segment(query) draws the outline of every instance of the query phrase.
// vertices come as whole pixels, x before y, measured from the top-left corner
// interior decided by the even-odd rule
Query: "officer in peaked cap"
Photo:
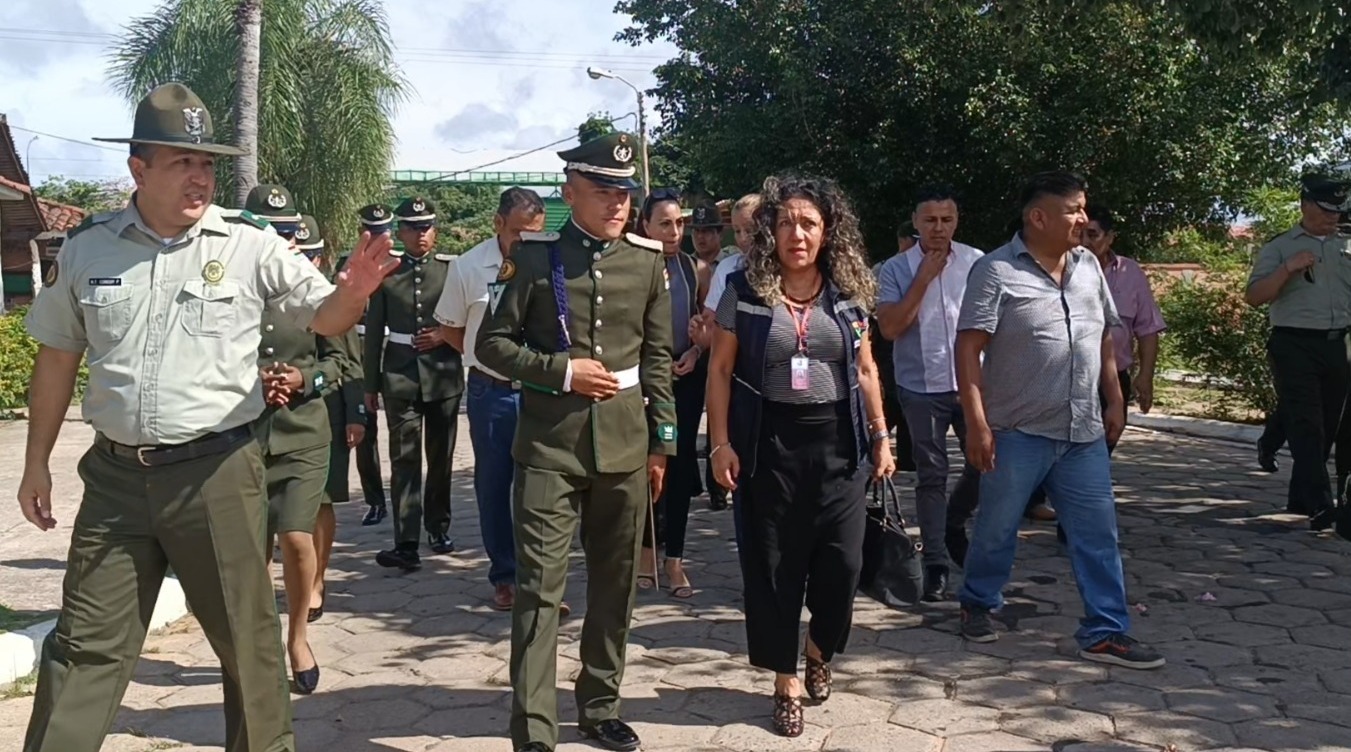
[[[301,215],[297,229],[294,235],[295,248],[313,263],[322,256],[325,246],[324,240],[321,236],[317,220],[309,215]]]
[[[378,410],[365,410],[364,388],[361,386],[364,371],[358,373],[354,383],[361,392],[360,402],[365,425],[364,435],[356,447],[356,465],[362,488],[364,500],[368,508],[361,522],[362,526],[376,526],[387,517],[387,501],[378,447],[379,427]],[[358,216],[361,230],[372,235],[390,234],[393,223],[393,210],[382,204],[371,204],[359,209]],[[358,340],[355,358],[360,365],[363,357],[367,310],[355,329]],[[342,270],[345,256],[336,263],[335,273]],[[346,476],[342,480],[342,493],[346,493]]]
[[[667,456],[676,453],[676,422],[671,368],[673,344],[671,302],[660,243],[624,232],[630,210],[635,140],[628,134],[615,132],[559,154],[568,174],[563,196],[572,208],[572,219],[557,233],[522,233],[522,241],[501,268],[475,348],[482,365],[524,386],[513,452],[517,464],[512,493],[517,542],[517,590],[514,604],[510,672],[514,692],[510,725],[514,746],[526,752],[551,752],[557,744],[558,726],[555,686],[557,636],[570,542],[580,518],[588,575],[588,607],[581,639],[582,670],[576,682],[579,731],[612,750],[637,750],[640,740],[619,718],[621,686],[645,512],[662,490]]]
[[[393,548],[377,553],[378,565],[412,571],[420,567],[419,546],[424,532],[433,554],[453,553],[455,544],[449,535],[452,457],[457,433],[459,405],[465,382],[460,353],[448,344],[433,314],[454,256],[436,251],[435,207],[422,196],[405,199],[394,211],[404,255],[400,266],[372,297],[367,316],[363,363],[366,408],[374,414],[382,397],[388,425],[395,540]],[[425,486],[422,479],[424,435],[427,452]]]
[[[1348,257],[1348,240],[1336,231],[1347,198],[1346,186],[1321,176],[1312,176],[1302,181],[1300,224],[1267,242],[1258,252],[1251,271],[1244,300],[1251,306],[1268,304],[1272,331],[1267,344],[1278,402],[1293,462],[1287,501],[1288,511],[1308,515],[1313,530],[1325,530],[1334,524],[1333,498],[1344,494],[1351,463],[1339,455],[1337,489],[1332,488],[1325,466],[1339,428],[1351,378],[1346,355],[1346,334],[1351,325],[1351,261]]]
[[[225,751],[295,750],[279,626],[265,536],[266,511],[263,456],[254,426],[266,404],[256,361],[265,311],[297,327],[335,336],[354,325],[364,300],[393,268],[388,239],[364,241],[354,250],[344,279],[335,287],[249,211],[227,211],[211,203],[216,186],[213,156],[241,154],[243,150],[216,141],[211,119],[200,99],[181,83],[153,89],[137,106],[132,137],[105,140],[131,144],[128,166],[137,190],[124,210],[92,215],[70,232],[25,323],[38,344],[30,396],[30,447],[17,497],[24,515],[38,530],[52,530],[50,453],[60,431],[82,359],[89,367],[83,417],[95,432],[93,445],[80,461],[84,495],[72,524],[61,614],[42,647],[33,709],[23,747],[26,752],[98,752],[129,683],[166,570],[172,567],[222,667]]]
[[[273,184],[261,184],[252,189],[246,198],[244,209],[271,224],[278,234],[288,240],[292,239],[300,228],[301,217],[291,193],[285,186]]]

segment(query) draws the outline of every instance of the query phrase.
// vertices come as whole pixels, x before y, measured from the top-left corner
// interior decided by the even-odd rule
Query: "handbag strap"
[[[898,492],[891,478],[885,478],[879,479],[870,479],[869,483],[873,505],[882,507],[886,521],[900,529],[905,529],[904,519],[901,513]]]

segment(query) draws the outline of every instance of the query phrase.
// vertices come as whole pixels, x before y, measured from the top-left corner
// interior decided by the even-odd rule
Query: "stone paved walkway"
[[[850,650],[836,660],[836,694],[822,707],[807,707],[808,731],[798,740],[779,739],[768,730],[770,676],[747,667],[730,515],[697,502],[690,529],[690,574],[700,592],[688,603],[646,593],[636,610],[623,710],[651,750],[816,750],[908,752],[989,752],[1121,750],[1351,750],[1351,544],[1313,535],[1293,517],[1276,514],[1286,477],[1252,472],[1252,450],[1244,446],[1131,430],[1116,455],[1116,476],[1131,601],[1138,605],[1135,632],[1167,654],[1167,669],[1142,673],[1088,664],[1075,658],[1071,634],[1081,611],[1067,561],[1058,551],[1051,526],[1025,528],[1000,642],[966,646],[958,636],[955,603],[895,612],[860,598]],[[375,568],[372,559],[391,528],[360,529],[358,505],[343,507],[326,615],[310,633],[324,672],[319,694],[294,700],[300,750],[349,751],[506,752],[508,617],[488,609],[489,592],[462,448],[454,501],[460,555],[429,560],[421,572],[400,577]],[[201,633],[189,618],[151,640],[105,750],[218,749],[223,737],[218,667]],[[560,662],[561,718],[574,720],[569,681],[577,672],[578,617],[564,623]],[[32,698],[0,700],[0,752],[18,751]],[[13,530],[1,539],[0,564],[55,558],[57,552],[16,556]],[[585,578],[577,565],[567,599],[583,613]],[[561,751],[590,750],[568,725]],[[78,426],[68,425],[66,440],[79,447]],[[49,593],[33,596],[33,608],[53,602]],[[77,493],[63,472],[64,495]]]

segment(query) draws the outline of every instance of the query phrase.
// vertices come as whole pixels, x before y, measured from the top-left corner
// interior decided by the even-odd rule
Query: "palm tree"
[[[248,152],[234,160],[234,176],[235,200],[240,206],[245,202],[250,191],[257,183],[258,163],[257,156],[258,134],[258,96],[260,72],[262,0],[240,0],[236,18],[239,49],[236,62],[236,93],[234,113],[234,122],[236,129],[236,144]]]
[[[127,25],[124,40],[112,53],[109,76],[128,102],[135,102],[156,85],[179,80],[195,90],[216,118],[217,134],[242,146],[249,140],[249,105],[256,107],[256,180],[288,185],[302,210],[318,218],[331,248],[351,239],[358,207],[381,198],[394,152],[393,113],[410,91],[394,59],[384,8],[378,0],[267,0],[258,35],[259,74],[252,96],[246,73],[250,6],[263,7],[261,0],[167,0],[152,13]],[[218,170],[217,201],[238,206],[253,182],[246,162],[235,175],[224,163]]]

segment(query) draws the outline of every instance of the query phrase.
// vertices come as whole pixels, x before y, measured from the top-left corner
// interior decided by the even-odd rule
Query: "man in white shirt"
[[[953,241],[959,212],[954,191],[946,186],[929,186],[919,192],[912,220],[920,238],[917,245],[882,264],[877,316],[882,336],[894,341],[893,356],[898,398],[911,436],[917,469],[916,504],[922,539],[925,570],[924,601],[940,601],[946,596],[949,571],[949,552],[946,544],[949,503],[946,497],[948,473],[947,436],[950,426],[965,447],[965,424],[957,392],[954,350],[958,319],[970,268],[984,254],[979,250]],[[968,511],[976,506],[980,473],[967,463],[952,496],[952,511]]]
[[[516,567],[511,503],[514,466],[511,450],[516,427],[520,386],[481,365],[473,352],[479,328],[485,316],[494,308],[514,267],[509,254],[524,235],[542,232],[546,213],[541,199],[535,192],[515,186],[502,193],[494,220],[495,235],[461,255],[450,268],[433,317],[441,324],[447,342],[462,353],[467,372],[467,408],[471,441],[475,457],[474,479],[483,543],[490,560],[489,579],[494,588],[493,608],[509,612],[514,604]]]

